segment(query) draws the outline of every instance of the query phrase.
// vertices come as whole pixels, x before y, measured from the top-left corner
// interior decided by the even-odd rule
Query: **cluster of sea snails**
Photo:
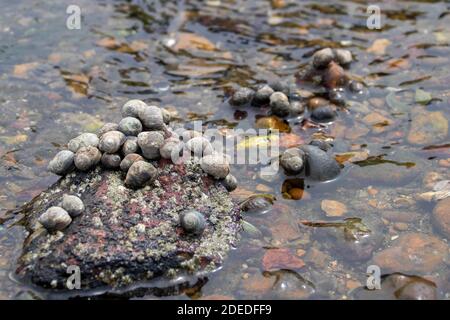
[[[138,189],[151,184],[158,177],[158,170],[152,162],[161,158],[170,159],[174,162],[192,159],[196,159],[204,172],[219,180],[229,192],[237,188],[237,180],[230,172],[230,167],[226,156],[215,151],[211,143],[201,132],[179,128],[174,130],[168,126],[171,119],[170,113],[166,110],[153,105],[148,105],[143,101],[134,99],[125,103],[122,108],[123,119],[118,123],[106,123],[96,134],[90,133],[83,133],[69,141],[67,150],[60,151],[50,162],[48,166],[48,170],[58,175],[65,175],[74,170],[85,171],[93,170],[99,163],[107,170],[122,170],[125,174],[125,186],[132,189]],[[62,230],[70,224],[73,215],[64,205],[60,207],[52,207],[43,214],[40,220],[41,224],[49,230]],[[196,211],[190,211],[180,215],[180,224],[190,233],[192,223],[198,226],[201,219]],[[199,228],[195,227],[196,233]]]
[[[284,83],[280,81],[268,84],[263,84],[255,89],[244,87],[240,88],[234,92],[229,101],[230,105],[239,106],[251,105],[260,107],[269,106],[271,114],[284,118],[287,117],[295,117],[303,114],[306,109],[309,111],[311,119],[318,122],[329,122],[334,120],[337,114],[337,107],[345,105],[345,87],[353,94],[360,94],[363,90],[363,86],[359,81],[350,80],[344,69],[354,60],[352,54],[349,50],[325,48],[315,52],[310,63],[303,69],[299,77],[303,81],[308,81],[323,86],[326,90],[322,97],[305,97],[295,92],[291,92],[290,87]]]

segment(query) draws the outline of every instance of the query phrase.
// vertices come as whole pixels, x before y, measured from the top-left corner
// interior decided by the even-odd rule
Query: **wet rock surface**
[[[106,285],[113,286],[122,286],[164,275],[170,277],[184,273],[194,274],[200,271],[211,271],[220,266],[229,249],[236,244],[240,227],[239,211],[223,186],[204,173],[197,164],[174,165],[165,160],[155,164],[160,172],[158,178],[151,186],[136,190],[126,189],[122,172],[103,170],[98,168],[88,173],[78,172],[67,175],[25,207],[25,224],[30,234],[24,246],[17,270],[18,275],[39,286],[64,288],[67,277],[67,266],[72,265],[79,266],[82,277],[82,289],[88,289]],[[84,203],[85,209],[82,215],[74,218],[71,224],[63,231],[50,234],[36,223],[39,216],[50,207],[58,204],[64,193],[77,193]],[[179,224],[179,214],[188,208],[194,209],[203,214],[205,218],[205,226],[201,235],[186,234]]]

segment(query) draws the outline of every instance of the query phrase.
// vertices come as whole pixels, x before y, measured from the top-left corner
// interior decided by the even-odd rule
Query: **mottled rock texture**
[[[119,171],[110,171],[97,168],[87,173],[78,172],[67,175],[24,207],[25,224],[30,234],[24,246],[17,270],[18,275],[28,279],[38,286],[64,288],[68,276],[67,271],[68,264],[80,266],[82,290],[108,285],[116,287],[128,285],[138,281],[151,279],[161,276],[174,277],[181,274],[195,274],[214,270],[221,265],[229,250],[237,243],[240,226],[240,213],[223,185],[205,174],[198,164],[174,165],[167,160],[152,163],[159,169],[159,175],[152,185],[138,190],[132,190],[124,187],[124,173]],[[70,226],[61,232],[50,234],[37,223],[37,218],[48,208],[60,202],[64,193],[78,194],[86,206],[83,215],[74,218]],[[187,235],[179,225],[179,213],[187,209],[194,209],[204,214],[207,226],[201,236]]]

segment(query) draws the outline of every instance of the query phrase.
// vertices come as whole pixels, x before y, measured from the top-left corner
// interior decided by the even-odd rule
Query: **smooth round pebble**
[[[67,211],[60,207],[54,206],[49,208],[39,217],[38,222],[46,229],[51,232],[54,231],[61,231],[68,227],[72,221],[72,219]]]
[[[267,104],[270,102],[270,97],[274,92],[274,90],[268,85],[264,85],[260,87],[256,92],[253,99],[254,104],[258,105],[262,105]]]
[[[99,145],[99,149],[104,152],[112,154],[117,152],[121,147],[124,143],[126,139],[126,137],[122,132],[118,131],[109,131],[102,135],[100,139]]]
[[[222,181],[222,183],[227,190],[228,191],[230,192],[236,189],[238,185],[237,179],[231,174],[228,174]]]
[[[97,135],[92,133],[83,133],[75,138],[71,139],[68,144],[68,149],[74,153],[78,151],[80,147],[85,147],[90,146],[97,147],[99,143],[99,139]]]
[[[97,165],[100,161],[102,156],[101,152],[95,147],[94,147],[88,146],[90,147],[83,147],[79,149],[75,155],[74,160],[75,165],[78,170],[83,171],[87,171],[91,169]]]
[[[352,53],[348,50],[344,49],[336,49],[334,53],[336,62],[343,66],[345,66],[349,64],[353,61]]]
[[[322,106],[317,108],[313,110],[310,117],[319,122],[329,122],[335,120],[337,114],[334,108],[330,105],[325,105],[327,106]]]
[[[63,150],[59,152],[58,152],[53,159],[49,162],[48,169],[51,172],[58,175],[64,175],[68,173],[74,169],[74,153],[68,150]]]
[[[73,195],[64,195],[63,198],[61,206],[71,217],[75,217],[80,215],[84,212],[85,208],[83,201],[78,197]]]
[[[142,132],[142,125],[139,119],[132,117],[125,117],[119,122],[119,126],[118,131],[120,131],[126,135],[129,136],[136,136],[140,133]]]

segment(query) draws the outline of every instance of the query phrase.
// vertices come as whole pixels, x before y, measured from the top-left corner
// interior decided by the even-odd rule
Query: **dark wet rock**
[[[256,105],[261,105],[268,104],[270,101],[270,97],[274,91],[269,85],[262,85],[256,92],[253,99],[253,103]]]
[[[349,82],[349,89],[354,93],[362,93],[364,89],[364,87],[360,82],[352,80],[352,81]]]
[[[351,51],[344,49],[336,49],[334,52],[336,62],[343,66],[349,65],[353,60],[353,57]]]
[[[298,101],[292,101],[290,104],[290,114],[293,116],[297,116],[303,114],[305,110],[305,106],[302,102]]]
[[[128,172],[129,169],[134,162],[139,161],[144,161],[145,159],[140,155],[135,153],[131,153],[131,154],[126,155],[120,164],[120,169],[125,172]]]
[[[445,198],[447,199],[440,200],[434,208],[432,218],[434,226],[441,232],[449,239],[450,239],[450,198]]]
[[[212,271],[221,265],[231,247],[236,244],[240,225],[239,210],[221,183],[203,174],[199,166],[191,163],[184,165],[174,165],[162,159],[157,165],[160,171],[159,175],[152,188],[133,190],[125,188],[122,173],[118,171],[103,170],[99,167],[87,173],[75,172],[66,176],[24,208],[25,219],[24,224],[30,232],[18,264],[17,274],[40,286],[49,287],[52,282],[60,289],[64,289],[67,278],[67,266],[76,265],[80,267],[82,289],[97,288],[105,285],[120,286],[128,285],[138,281],[152,279],[163,275],[172,279],[182,274]],[[52,235],[41,232],[41,228],[35,229],[36,221],[43,212],[60,202],[63,194],[69,193],[69,189],[80,196],[85,205],[85,212],[74,220],[61,234]],[[179,213],[188,209],[196,210],[205,215],[206,227],[201,236],[193,237],[184,233],[179,226]]]
[[[62,201],[61,207],[65,210],[66,210],[68,214],[72,217],[76,217],[80,215],[84,212],[85,209],[84,204],[80,198],[76,196],[72,195],[64,195]]]
[[[448,258],[448,245],[438,238],[433,236],[422,233],[404,233],[389,247],[375,254],[373,258],[373,263],[379,266],[383,272],[391,272],[420,273],[431,272],[435,270],[446,263]]]
[[[62,208],[58,206],[52,206],[45,211],[39,218],[38,221],[42,226],[50,232],[59,231],[63,230],[68,226],[69,226],[72,220],[68,212]]]
[[[370,290],[366,288],[360,288],[354,293],[354,297],[359,299],[370,300],[374,299],[393,300],[434,300],[438,298],[436,283],[421,277],[403,274],[400,272],[382,276],[381,285],[381,289],[377,290]]]
[[[254,90],[247,88],[243,87],[245,88],[239,88],[232,96],[230,102],[232,105],[239,106],[245,105],[251,102],[255,94]]]
[[[75,155],[74,159],[74,163],[76,168],[81,171],[87,171],[91,169],[97,165],[100,161],[102,156],[101,152],[95,147],[89,146],[87,147],[83,147],[79,149]]]
[[[292,148],[288,149],[284,152],[283,153],[280,158],[280,165],[289,173],[295,174],[299,174],[303,169],[304,165],[305,154],[301,149],[297,148]]]
[[[270,195],[263,194],[259,194],[257,195],[253,195],[248,198],[245,200],[240,204],[241,210],[248,213],[257,214],[264,214],[266,213],[272,208],[274,200],[274,197]]]
[[[90,133],[83,133],[75,138],[71,139],[68,144],[68,149],[73,152],[76,153],[81,147],[85,147],[90,146],[97,147],[99,143],[99,139],[96,134]]]
[[[187,234],[200,235],[202,234],[206,227],[206,220],[203,214],[196,210],[188,210],[180,213],[179,216],[180,225]]]
[[[335,120],[337,113],[335,109],[332,105],[326,105],[314,109],[311,113],[311,118],[319,122],[329,122]]]
[[[124,117],[119,123],[118,131],[120,131],[126,135],[129,136],[136,136],[140,133],[142,132],[142,125],[139,119],[132,117]]]
[[[68,173],[74,169],[75,168],[74,161],[74,153],[68,150],[63,150],[59,152],[58,152],[54,158],[49,162],[48,169],[51,172],[58,175],[64,175]]]
[[[423,165],[422,161],[413,154],[403,150],[399,150],[389,153],[387,153],[383,156],[378,156],[369,157],[367,160],[359,162],[355,162],[356,165],[351,168],[350,176],[354,177],[356,182],[366,185],[369,184],[381,184],[393,186],[406,184],[417,178],[421,178]]]
[[[269,86],[276,92],[281,92],[285,94],[287,96],[289,96],[290,92],[290,88],[288,84],[285,82],[279,80],[277,81],[273,81],[269,83]]]
[[[270,107],[273,114],[282,117],[288,116],[290,113],[291,109],[290,104],[288,98],[284,93],[280,92],[274,92],[270,97]]]
[[[333,50],[330,48],[325,48],[315,52],[312,58],[312,62],[314,67],[318,69],[322,69],[327,67],[333,60],[335,57]]]
[[[135,161],[128,170],[125,180],[125,185],[130,188],[136,189],[141,188],[152,183],[156,178],[158,173],[156,168],[150,163],[143,161]]]
[[[315,180],[322,181],[332,180],[338,176],[341,170],[339,165],[337,161],[331,155],[317,147],[312,145],[304,145],[299,148],[304,151],[306,155],[306,160],[305,171],[307,176]]]
[[[109,131],[105,133],[100,137],[100,141],[98,147],[102,152],[110,153],[110,154],[118,152],[126,140],[126,137],[122,132],[118,131]]]
[[[344,93],[343,90],[334,89],[329,92],[328,95],[329,100],[333,103],[340,106],[344,106],[346,102],[346,98]]]
[[[106,153],[102,155],[101,161],[102,165],[106,168],[112,169],[119,168],[122,160],[119,154],[108,154]]]
[[[237,179],[231,174],[228,174],[222,181],[222,183],[229,192],[230,190],[230,192],[236,189],[238,185]]]

